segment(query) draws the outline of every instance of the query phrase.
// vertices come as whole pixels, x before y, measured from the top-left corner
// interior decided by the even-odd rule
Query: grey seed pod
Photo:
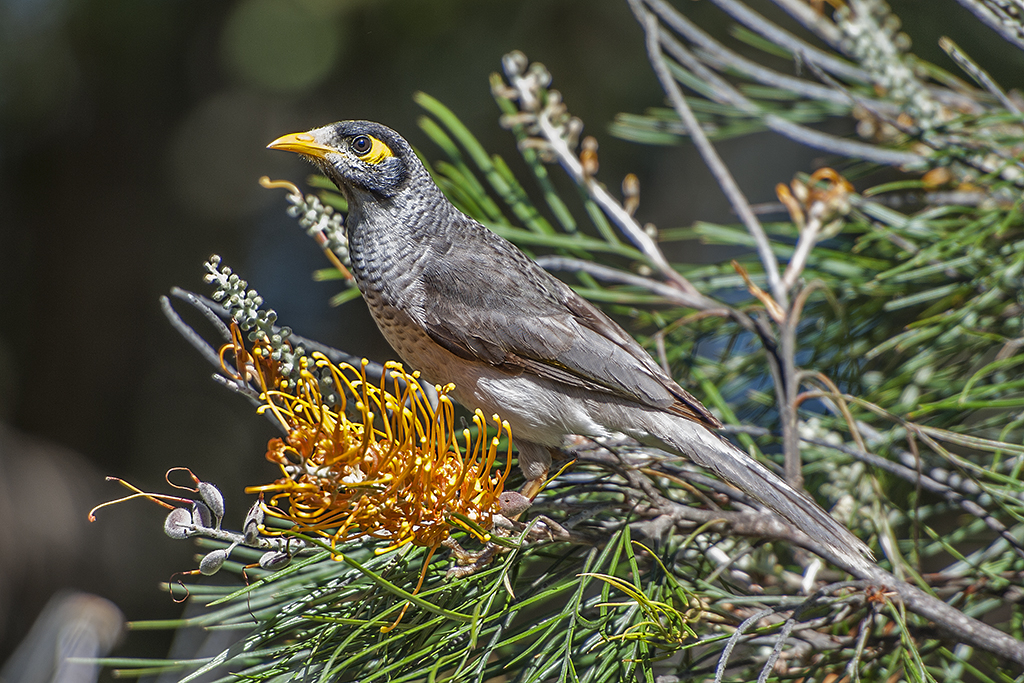
[[[212,522],[212,515],[210,510],[202,501],[193,501],[192,510],[192,519],[195,526],[206,528],[211,528]]]
[[[248,510],[243,526],[243,534],[245,543],[251,545],[255,543],[259,535],[259,526],[264,522],[264,512],[258,501]]]
[[[167,515],[164,525],[164,531],[169,537],[180,540],[191,536],[192,520],[192,515],[186,508],[175,508]]]
[[[215,528],[220,528],[220,524],[225,512],[225,508],[223,496],[216,486],[207,482],[199,482],[197,486],[200,495],[203,501],[209,508],[213,515]]]
[[[201,559],[199,566],[199,571],[204,575],[213,575],[219,571],[228,557],[229,553],[229,549],[219,549],[210,552]]]
[[[259,564],[261,568],[269,570],[275,570],[285,566],[291,561],[291,555],[282,551],[269,551],[261,556],[259,560]]]
[[[516,491],[505,491],[500,494],[498,500],[501,512],[505,517],[513,517],[524,512],[531,506],[532,502],[529,498]]]

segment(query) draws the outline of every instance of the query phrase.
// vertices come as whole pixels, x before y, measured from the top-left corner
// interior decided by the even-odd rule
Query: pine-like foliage
[[[292,564],[276,572],[254,527],[220,537],[209,520],[179,516],[170,532],[234,543],[230,561],[218,554],[218,568],[240,571],[247,561],[246,586],[187,585],[197,615],[184,621],[135,627],[200,627],[233,634],[219,654],[189,661],[109,661],[127,675],[164,670],[186,681],[610,681],[749,680],[1013,681],[1024,666],[1024,482],[1024,352],[1024,224],[1020,209],[1024,172],[1024,100],[1004,91],[947,38],[940,43],[965,72],[959,77],[915,58],[887,5],[877,0],[824,3],[776,0],[824,49],[771,23],[738,0],[709,0],[735,21],[733,37],[745,43],[742,56],[685,17],[688,1],[628,0],[646,35],[646,50],[671,106],[618,116],[611,133],[645,144],[696,143],[735,208],[740,223],[658,231],[635,220],[640,194],[635,176],[626,176],[620,197],[598,180],[597,145],[567,108],[545,68],[513,52],[490,82],[505,127],[518,141],[527,177],[517,177],[501,157],[488,153],[445,105],[421,93],[423,151],[440,186],[460,209],[524,248],[588,297],[647,331],[652,352],[717,413],[752,455],[777,464],[874,548],[881,568],[850,575],[815,558],[816,546],[691,465],[657,458],[628,442],[577,445],[572,467],[555,479],[522,516],[496,510],[502,522],[484,530],[453,513],[450,552],[411,543],[379,555],[388,543],[363,537],[332,544],[299,529],[264,522],[261,534],[283,534]],[[776,182],[779,205],[752,210],[707,141],[768,129],[829,154],[830,166]],[[344,270],[343,200],[320,178],[318,197],[289,192],[292,210]],[[176,295],[209,313],[253,321],[294,369],[314,343],[277,330],[237,278],[224,310],[185,292]],[[668,262],[659,244],[684,238],[737,247],[735,261],[711,266]],[[855,120],[858,136],[843,139],[809,127],[832,116]],[[225,382],[258,403],[266,389],[225,370]],[[563,171],[579,192],[560,193],[550,174]],[[488,548],[476,556],[459,545],[482,541]],[[871,184],[879,169],[889,169],[884,184]],[[338,301],[359,296],[350,282]]]

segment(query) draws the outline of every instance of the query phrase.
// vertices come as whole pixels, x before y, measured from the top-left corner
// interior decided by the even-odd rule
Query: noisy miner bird
[[[620,432],[646,444],[689,458],[776,512],[835,554],[863,567],[872,555],[864,544],[811,500],[711,430],[722,425],[700,402],[670,378],[626,331],[511,244],[455,208],[442,193],[405,139],[389,128],[370,121],[343,121],[306,132],[284,135],[267,147],[302,154],[334,182],[348,200],[347,230],[353,275],[382,334],[406,363],[433,383],[455,383],[454,397],[466,407],[500,415],[510,423],[521,467],[529,481],[523,492],[534,495],[549,470],[552,449],[560,448],[568,434],[600,439]]]

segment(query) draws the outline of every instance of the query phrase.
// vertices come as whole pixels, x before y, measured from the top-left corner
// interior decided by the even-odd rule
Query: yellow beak
[[[338,153],[335,149],[318,143],[310,132],[302,132],[285,135],[271,142],[267,147],[271,149],[275,149],[297,153],[318,158],[324,158],[327,153]]]

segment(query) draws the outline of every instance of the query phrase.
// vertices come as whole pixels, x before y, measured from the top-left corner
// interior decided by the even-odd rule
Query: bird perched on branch
[[[645,444],[688,457],[776,512],[837,555],[864,567],[871,555],[864,544],[805,495],[712,431],[722,425],[700,402],[670,378],[626,331],[511,244],[455,208],[442,193],[404,138],[381,124],[365,121],[344,121],[302,133],[284,135],[268,147],[301,154],[333,181],[348,200],[347,230],[353,275],[381,332],[406,363],[434,382],[455,383],[454,397],[467,407],[501,415],[510,423],[522,470],[529,481],[523,492],[533,496],[548,473],[552,450],[561,447],[567,434],[599,438],[622,432]]]

